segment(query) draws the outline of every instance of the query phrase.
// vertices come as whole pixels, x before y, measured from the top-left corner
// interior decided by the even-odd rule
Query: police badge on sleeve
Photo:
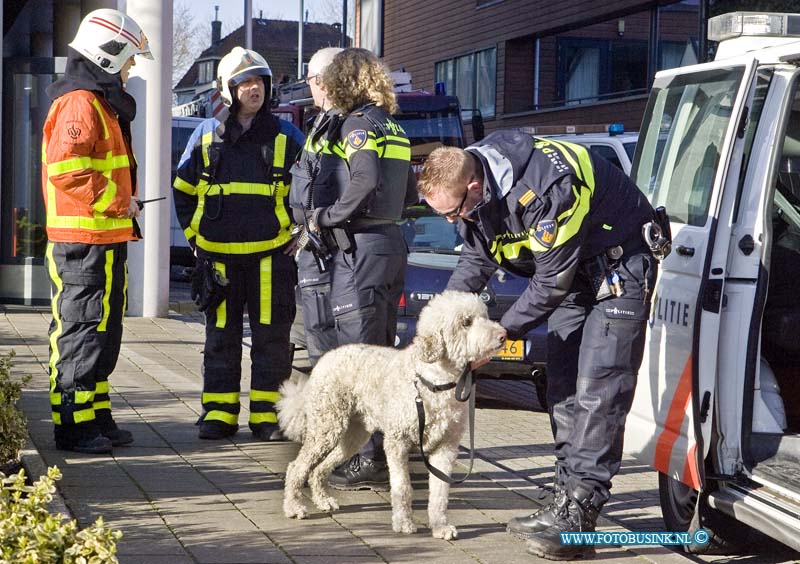
[[[533,238],[543,246],[547,248],[551,248],[555,241],[557,230],[557,222],[554,220],[542,220],[537,225],[534,231]]]
[[[359,149],[365,145],[367,138],[367,132],[362,129],[357,129],[359,130],[354,130],[348,134],[347,139],[348,143],[355,149]]]

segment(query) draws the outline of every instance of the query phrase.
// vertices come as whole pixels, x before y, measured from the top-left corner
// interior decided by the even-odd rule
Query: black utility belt
[[[625,294],[624,283],[617,270],[621,258],[642,252],[650,252],[644,240],[639,237],[635,237],[623,243],[607,248],[604,252],[581,261],[580,267],[591,285],[597,302],[612,297],[621,297]]]

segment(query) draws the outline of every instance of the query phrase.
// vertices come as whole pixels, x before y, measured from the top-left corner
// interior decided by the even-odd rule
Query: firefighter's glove
[[[223,276],[221,272],[214,267],[214,262],[207,258],[198,258],[195,269],[192,275],[191,288],[191,298],[198,307],[199,311],[204,312],[213,311],[220,306],[227,296],[227,291],[229,284],[228,279]]]

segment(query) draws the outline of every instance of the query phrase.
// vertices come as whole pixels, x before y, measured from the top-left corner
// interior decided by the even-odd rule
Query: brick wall
[[[491,47],[497,47],[496,84],[496,117],[485,120],[487,133],[497,128],[549,124],[623,122],[627,129],[638,130],[646,100],[642,96],[560,109],[534,111],[535,39],[540,38],[538,99],[540,107],[547,108],[562,97],[558,91],[558,34],[573,38],[618,38],[618,19],[625,18],[624,40],[646,42],[649,35],[649,12],[653,3],[640,0],[574,0],[570,2],[547,2],[540,0],[500,0],[494,3],[483,0],[384,0],[384,60],[393,71],[403,68],[412,74],[413,86],[433,91],[435,66],[437,62]],[[696,33],[696,14],[662,13],[662,35],[681,37]],[[686,17],[694,17],[695,25],[687,32]]]

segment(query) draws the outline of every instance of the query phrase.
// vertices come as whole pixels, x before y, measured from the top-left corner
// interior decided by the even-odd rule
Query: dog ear
[[[433,363],[443,358],[445,353],[443,337],[439,331],[432,334],[422,335],[418,334],[414,340],[414,344],[417,358],[426,363]]]

